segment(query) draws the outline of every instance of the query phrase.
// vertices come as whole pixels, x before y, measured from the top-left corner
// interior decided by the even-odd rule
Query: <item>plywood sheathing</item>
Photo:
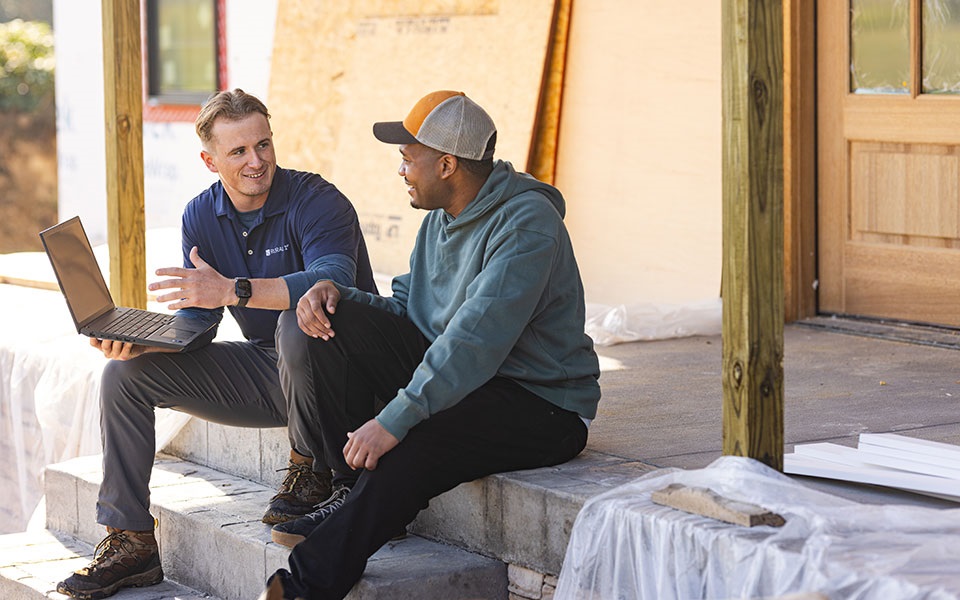
[[[496,1],[492,0],[387,0],[351,3],[328,0],[305,3],[281,0],[278,6],[276,39],[273,51],[269,99],[280,166],[318,171],[338,186],[356,205],[375,269],[386,274],[404,273],[416,231],[425,213],[411,209],[402,181],[395,175],[400,160],[396,148],[377,142],[370,131],[374,121],[401,120],[413,104],[427,92],[439,89],[462,90],[487,109],[498,126],[497,157],[509,160],[522,171],[530,154],[554,12],[555,0]]]

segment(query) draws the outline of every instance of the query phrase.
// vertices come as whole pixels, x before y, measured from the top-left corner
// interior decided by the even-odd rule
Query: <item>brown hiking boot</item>
[[[267,509],[262,518],[262,522],[273,525],[286,522],[299,517],[312,511],[314,506],[327,499],[331,493],[331,474],[328,468],[318,473],[313,471],[313,459],[299,454],[291,449],[289,465],[285,468],[287,474],[278,491],[271,499]]]
[[[152,530],[139,532],[108,528],[108,534],[96,547],[94,559],[89,565],[76,571],[69,578],[57,584],[57,592],[80,600],[95,600],[111,596],[123,587],[140,587],[158,584],[164,579],[160,561],[159,549]]]

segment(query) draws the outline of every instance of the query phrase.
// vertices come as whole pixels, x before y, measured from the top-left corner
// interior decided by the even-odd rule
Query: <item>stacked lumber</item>
[[[960,502],[960,446],[888,433],[876,434],[862,433],[859,437],[857,448],[828,443],[797,444],[793,453],[784,455],[784,473],[835,479],[891,487]]]

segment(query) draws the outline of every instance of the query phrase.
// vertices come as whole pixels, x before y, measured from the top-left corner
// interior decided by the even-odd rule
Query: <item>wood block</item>
[[[750,527],[758,525],[782,526],[785,522],[784,518],[759,506],[726,498],[707,488],[691,487],[680,484],[671,484],[665,488],[653,492],[652,499],[655,503],[730,523]]]

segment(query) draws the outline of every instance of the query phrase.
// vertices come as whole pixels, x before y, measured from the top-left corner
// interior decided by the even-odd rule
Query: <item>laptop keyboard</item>
[[[110,323],[109,329],[114,333],[125,336],[143,338],[148,336],[168,324],[174,320],[174,315],[135,310],[129,310]]]

